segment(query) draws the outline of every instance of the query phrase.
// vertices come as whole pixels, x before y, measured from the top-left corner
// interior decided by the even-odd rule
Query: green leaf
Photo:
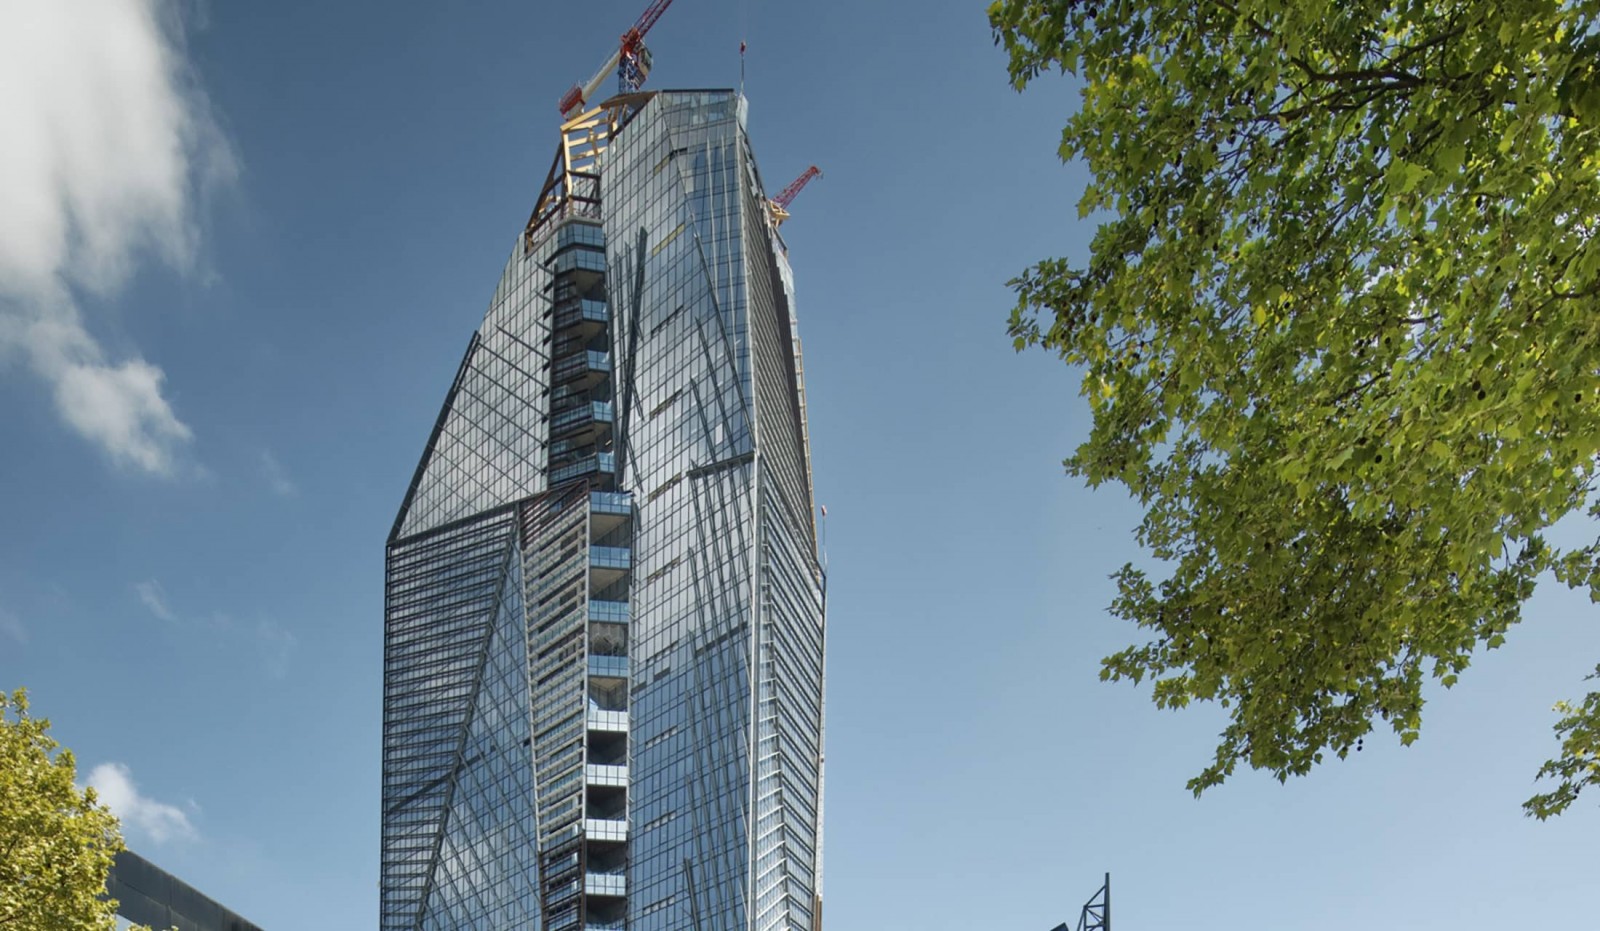
[[[1459,171],[1463,164],[1465,156],[1465,149],[1463,145],[1457,144],[1443,146],[1435,156],[1434,166],[1437,172],[1444,175],[1454,175]]]
[[[49,721],[31,717],[27,695],[21,690],[9,695],[0,692],[0,850],[7,854],[0,862],[0,915],[9,931],[59,931],[64,928],[114,931],[113,904],[103,898],[113,857],[123,846],[116,818],[95,800],[93,791],[77,789],[74,758],[48,735]]]
[[[1375,3],[1355,8],[1298,0],[1245,5],[1001,0],[989,9],[1015,81],[1058,67],[1082,75],[1081,108],[1067,120],[1059,145],[1089,177],[1078,215],[1098,225],[1087,255],[1041,263],[1019,286],[1019,309],[1008,332],[1075,366],[1094,421],[1069,470],[1093,482],[1120,482],[1145,510],[1138,534],[1162,582],[1121,580],[1111,613],[1151,641],[1118,654],[1101,671],[1110,680],[1151,681],[1164,708],[1214,701],[1228,718],[1213,758],[1189,784],[1196,793],[1223,782],[1241,763],[1286,779],[1350,749],[1378,723],[1416,740],[1430,678],[1450,688],[1481,650],[1500,648],[1547,568],[1600,599],[1600,569],[1536,542],[1545,528],[1591,507],[1600,477],[1600,342],[1593,327],[1600,290],[1600,131],[1600,42],[1590,5]],[[1529,811],[1542,818],[1569,805],[1574,769]],[[1582,740],[1557,760],[1585,760]]]

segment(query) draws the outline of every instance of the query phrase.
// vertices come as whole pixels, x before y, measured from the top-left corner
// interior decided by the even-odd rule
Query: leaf
[[[0,849],[8,854],[0,863],[0,914],[8,931],[58,931],[64,927],[113,931],[114,917],[111,903],[102,898],[113,856],[123,847],[116,817],[94,800],[92,790],[78,790],[73,756],[48,736],[49,721],[31,717],[25,690],[8,695],[0,692]]]
[[[1003,0],[989,9],[1015,79],[1058,67],[1081,75],[1081,108],[1067,120],[1059,144],[1090,177],[1078,213],[1098,226],[1086,255],[1043,262],[1023,284],[1009,334],[1038,333],[1038,347],[1076,368],[1094,421],[1069,470],[1093,483],[1120,482],[1145,511],[1138,538],[1151,560],[1150,579],[1121,585],[1110,612],[1151,641],[1117,654],[1101,670],[1106,679],[1157,682],[1151,693],[1167,708],[1214,701],[1228,718],[1213,757],[1188,785],[1197,793],[1225,781],[1241,763],[1285,779],[1350,751],[1377,723],[1415,741],[1431,678],[1449,690],[1482,650],[1500,648],[1546,569],[1600,599],[1600,561],[1534,545],[1545,528],[1590,508],[1600,477],[1600,342],[1593,327],[1600,288],[1600,132],[1600,41],[1588,6],[1374,3],[1358,9],[1298,0],[1247,5]],[[1561,773],[1535,810],[1541,818],[1570,804]]]
[[[1459,171],[1463,164],[1465,156],[1465,147],[1460,144],[1451,144],[1441,148],[1435,158],[1434,165],[1436,171],[1442,175],[1454,175]]]
[[[1395,192],[1401,194],[1407,194],[1414,190],[1431,173],[1424,166],[1403,162],[1395,162],[1391,171],[1395,179],[1393,183]]]

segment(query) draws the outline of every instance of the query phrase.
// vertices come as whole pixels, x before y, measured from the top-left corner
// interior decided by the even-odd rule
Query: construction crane
[[[562,118],[567,118],[593,100],[608,74],[615,70],[619,80],[619,93],[638,90],[648,76],[651,66],[651,55],[643,41],[644,37],[671,4],[673,0],[652,0],[650,5],[631,28],[621,35],[618,47],[586,84],[573,86],[558,102]]]
[[[775,225],[779,225],[790,216],[787,208],[806,185],[813,179],[821,176],[821,171],[817,166],[811,165],[802,174],[788,185],[775,197],[769,201],[769,208]]]

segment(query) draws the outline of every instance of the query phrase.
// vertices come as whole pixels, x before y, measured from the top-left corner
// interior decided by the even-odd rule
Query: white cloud
[[[134,353],[112,353],[93,335],[77,298],[84,294],[112,298],[144,259],[152,256],[182,271],[193,270],[197,250],[196,201],[236,174],[236,163],[188,63],[176,7],[172,0],[74,0],[62,2],[0,4],[0,111],[6,118],[0,137],[0,343],[0,359],[17,358],[49,385],[57,411],[68,426],[103,449],[117,464],[160,475],[174,474],[193,433],[174,411],[163,389],[164,371]]]
[[[175,621],[176,617],[167,604],[164,591],[158,582],[153,579],[135,584],[134,588],[141,602],[158,618],[164,621],[171,622]]]
[[[154,843],[161,844],[171,840],[195,840],[198,834],[186,813],[177,806],[157,801],[142,794],[134,782],[128,767],[120,763],[106,763],[97,766],[90,772],[87,783],[96,790],[100,802],[108,807],[121,821],[125,831],[130,829],[139,831]]]
[[[263,450],[261,454],[261,466],[263,475],[269,487],[276,494],[282,497],[293,497],[297,492],[297,487],[289,477],[283,466],[270,451]]]
[[[287,674],[291,657],[298,644],[296,635],[272,619],[262,618],[252,626],[224,613],[214,613],[209,618],[187,614],[181,615],[170,606],[166,592],[159,582],[153,579],[136,583],[133,588],[139,600],[154,617],[188,631],[212,637],[234,649],[251,653],[260,658],[265,672],[272,678],[282,678]]]

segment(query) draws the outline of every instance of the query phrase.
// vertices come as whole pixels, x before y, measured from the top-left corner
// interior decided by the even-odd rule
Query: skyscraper
[[[381,912],[383,931],[454,929],[809,931],[820,926],[824,576],[818,557],[799,340],[788,260],[745,131],[743,97],[724,90],[626,93],[564,123],[555,161],[448,394],[387,542]]]

